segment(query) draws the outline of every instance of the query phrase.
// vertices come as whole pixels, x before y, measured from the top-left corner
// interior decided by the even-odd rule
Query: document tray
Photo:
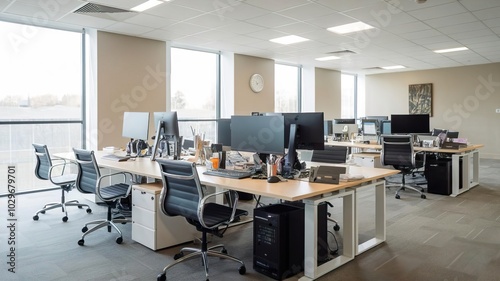
[[[338,184],[340,181],[340,174],[345,174],[346,172],[346,168],[344,167],[328,166],[320,166],[318,167],[311,167],[310,175],[309,180],[310,182],[323,183],[334,184]]]

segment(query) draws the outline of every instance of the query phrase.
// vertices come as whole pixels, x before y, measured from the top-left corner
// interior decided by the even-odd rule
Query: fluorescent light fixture
[[[406,68],[405,66],[399,65],[393,65],[395,66],[391,66],[381,67],[381,68],[386,70],[401,69]]]
[[[156,6],[163,3],[162,1],[154,0],[149,0],[145,2],[130,9],[133,11],[137,12],[141,12]]]
[[[324,57],[317,58],[314,60],[322,61],[326,61],[340,59],[340,57],[334,56],[328,56]]]
[[[344,34],[361,31],[374,28],[374,27],[369,25],[362,22],[356,22],[348,24],[333,27],[327,28],[327,30],[338,34]]]
[[[433,51],[436,53],[445,53],[459,51],[468,50],[468,48],[466,47],[458,47],[456,48],[445,49],[437,50]]]
[[[291,35],[287,36],[277,38],[271,39],[269,40],[272,42],[287,45],[301,42],[308,41],[309,39],[294,35]]]

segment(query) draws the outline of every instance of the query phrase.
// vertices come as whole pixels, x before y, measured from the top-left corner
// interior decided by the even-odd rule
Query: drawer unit
[[[388,168],[383,166],[382,165],[380,161],[380,154],[378,153],[370,153],[364,152],[366,153],[354,153],[353,155],[353,159],[355,163],[359,166],[365,167],[380,168]]]
[[[164,215],[161,211],[159,203],[162,186],[161,183],[151,183],[147,184],[142,184],[134,185],[132,191],[132,239],[137,242],[153,250],[156,250],[191,241],[196,237],[197,232],[194,226],[190,225],[183,217],[171,217]]]

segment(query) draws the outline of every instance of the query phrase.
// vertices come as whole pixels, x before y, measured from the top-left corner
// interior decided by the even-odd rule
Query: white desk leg
[[[355,213],[356,211],[355,221],[356,219],[355,230],[355,234],[356,256],[382,243],[386,240],[386,200],[385,181],[380,181],[364,186],[355,188],[356,197],[355,195],[356,204]],[[359,244],[359,218],[358,220],[359,213],[357,207],[358,193],[363,190],[370,188],[375,188],[375,237],[366,241],[363,243]]]
[[[464,165],[466,161],[462,161],[462,177],[460,177],[460,159],[464,159],[464,154],[453,154],[452,157],[452,192],[449,196],[455,197],[462,193],[466,188],[464,180]],[[460,191],[459,186],[461,182],[463,187]]]
[[[305,204],[305,212],[304,217],[305,221],[304,244],[304,276],[298,279],[302,281],[316,279],[352,260],[355,255],[355,227],[354,208],[355,210],[354,193],[352,190],[347,190],[331,196],[327,196],[320,198],[312,198],[303,200]],[[333,259],[318,266],[317,263],[317,246],[318,242],[317,229],[317,208],[320,203],[341,197],[343,200],[343,251],[341,255]]]
[[[479,151],[477,150],[471,152],[472,162],[472,175],[471,188],[477,186],[479,183]]]

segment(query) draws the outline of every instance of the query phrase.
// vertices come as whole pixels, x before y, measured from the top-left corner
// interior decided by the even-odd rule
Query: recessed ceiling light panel
[[[468,50],[468,48],[466,47],[456,47],[458,48],[453,48],[437,50],[433,51],[436,53],[444,53],[460,51]]]
[[[287,36],[277,38],[271,39],[269,40],[272,42],[287,45],[301,42],[308,41],[309,39],[294,35],[291,35]]]
[[[380,67],[383,69],[387,70],[402,69],[406,68],[405,66],[399,65],[393,65],[395,66],[390,66]]]
[[[334,56],[326,56],[324,57],[320,57],[315,59],[315,60],[320,61],[326,61],[340,59],[340,57]]]
[[[348,24],[333,27],[327,28],[327,30],[338,34],[344,34],[366,30],[374,28],[374,27],[365,23],[361,22],[356,22]]]

